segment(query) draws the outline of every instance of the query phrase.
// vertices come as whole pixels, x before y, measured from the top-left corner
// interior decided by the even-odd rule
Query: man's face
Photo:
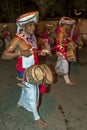
[[[35,30],[35,24],[33,23],[31,24],[27,24],[25,27],[25,29],[26,33],[31,34],[33,34]]]

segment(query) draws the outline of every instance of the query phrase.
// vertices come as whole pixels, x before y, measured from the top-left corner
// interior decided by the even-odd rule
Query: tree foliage
[[[15,19],[22,14],[30,11],[38,10],[40,14],[40,17],[42,20],[49,17],[53,18],[54,17],[60,17],[64,15],[70,16],[70,17],[72,16],[75,9],[77,10],[81,10],[82,11],[84,15],[82,16],[87,17],[87,0],[65,0],[67,1],[63,0],[2,0],[4,1],[0,1],[0,13],[1,19],[0,17],[0,22],[15,22]]]

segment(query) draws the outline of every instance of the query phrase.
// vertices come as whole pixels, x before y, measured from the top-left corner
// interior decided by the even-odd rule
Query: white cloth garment
[[[30,84],[24,81],[24,83],[27,87],[26,88],[22,88],[22,92],[18,103],[21,107],[22,106],[27,110],[32,112],[35,120],[41,119],[40,118],[40,117],[37,110],[37,104],[39,100],[39,87],[33,84]],[[33,55],[29,56],[29,58],[23,57],[22,58],[23,63],[25,62],[23,61],[27,61],[24,63],[28,63],[26,64],[24,64],[24,68],[28,67],[34,64],[34,56]]]
[[[21,96],[18,103],[21,107],[22,106],[27,110],[33,113],[34,119],[35,120],[41,119],[40,118],[40,117],[37,110],[37,105],[39,98],[39,87],[35,85],[27,83],[26,81],[25,84],[27,87],[26,88],[22,88],[22,91]]]
[[[69,69],[69,65],[67,60],[66,59],[62,54],[60,57],[59,55],[56,63],[55,69],[58,74],[67,74]]]
[[[22,64],[23,68],[27,68],[34,64],[34,55],[30,55],[32,56],[26,57],[22,56]]]

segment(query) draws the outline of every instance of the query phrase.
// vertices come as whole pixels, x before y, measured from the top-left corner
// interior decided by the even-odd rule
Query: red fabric
[[[26,70],[22,68],[22,57],[18,57],[17,62],[16,69],[19,71],[24,72]],[[40,86],[40,90],[39,90],[41,94],[47,93],[46,92],[46,85],[44,83]],[[34,64],[37,65],[38,63],[38,54],[36,53],[34,53]],[[24,75],[24,79],[26,82],[26,75]]]
[[[46,92],[46,85],[43,83],[40,87],[40,91],[39,89],[40,93],[41,94],[47,93]],[[37,53],[34,53],[34,61],[35,63],[33,64],[37,65],[38,63],[38,57]]]
[[[60,31],[60,27],[58,26],[56,30],[57,35]]]
[[[60,43],[58,39],[56,39],[56,46],[57,46],[56,50],[57,52],[61,52],[65,57],[67,60],[66,50],[67,52],[67,47],[65,46],[60,45]],[[63,28],[59,26],[58,26],[56,30],[56,33],[59,34],[60,32],[64,32]],[[63,39],[63,44],[67,44],[68,43],[66,39],[67,38]]]
[[[22,67],[22,57],[18,57],[17,60],[16,69],[19,71],[24,72],[25,69]]]
[[[72,37],[72,38],[75,43],[78,39],[78,34],[77,33],[73,36]]]
[[[46,93],[46,85],[43,83],[40,87],[40,94],[42,94]]]
[[[58,40],[56,40],[56,46],[57,46],[56,50],[57,52],[61,52],[65,57],[66,58],[67,58],[66,51],[66,49],[62,46],[60,45]]]
[[[46,93],[46,85],[44,83],[40,85],[40,90],[39,88],[40,94],[42,94]],[[38,54],[36,53],[34,53],[34,61],[35,63],[33,64],[37,65],[38,63]]]
[[[59,26],[58,26],[56,30],[57,35],[60,31],[63,31],[63,28]]]
[[[6,38],[10,36],[10,33],[8,32],[4,32],[4,37]]]
[[[38,54],[36,53],[34,53],[34,64],[37,65],[38,63]]]

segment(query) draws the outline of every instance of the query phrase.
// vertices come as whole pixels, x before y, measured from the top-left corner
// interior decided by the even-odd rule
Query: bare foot
[[[38,121],[37,119],[37,124],[42,128],[47,126],[47,124],[44,120],[40,119]]]
[[[17,85],[23,88],[27,87],[22,83],[17,83]]]
[[[22,106],[18,104],[17,103],[17,108],[20,108]]]
[[[74,86],[75,84],[72,82],[67,82],[69,83],[65,83],[70,86]]]
[[[22,78],[18,76],[15,78],[19,81],[23,81],[23,78]]]

